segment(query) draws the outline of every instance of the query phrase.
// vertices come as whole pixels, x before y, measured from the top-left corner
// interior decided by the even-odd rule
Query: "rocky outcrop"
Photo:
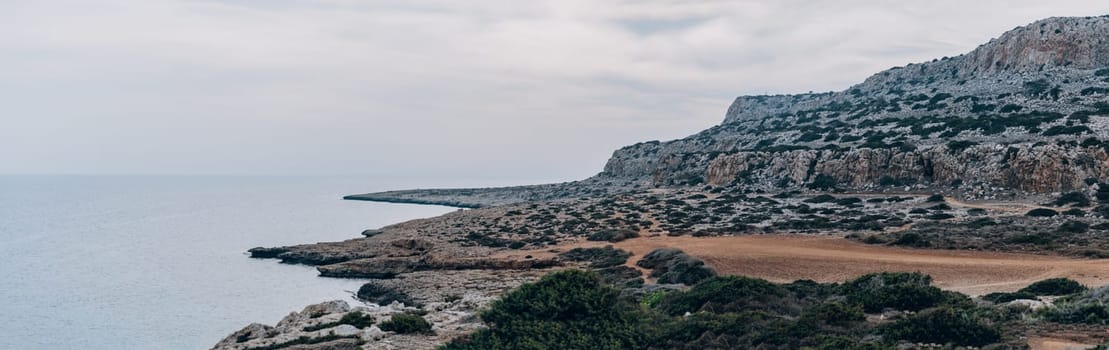
[[[943,186],[959,183],[1043,193],[1081,188],[1083,179],[1106,177],[1109,132],[1109,38],[1109,17],[1051,18],[1012,30],[967,54],[886,70],[847,90],[833,93],[739,97],[729,108],[722,124],[686,138],[672,141],[639,143],[616,151],[599,177],[644,181],[657,187],[709,184],[752,186],[765,189],[807,184],[820,175],[830,176],[846,189],[874,189],[893,184],[911,183],[920,187]]]
[[[557,260],[549,259],[516,260],[512,259],[474,258],[461,259],[447,258],[436,258],[432,256],[424,256],[419,258],[381,259],[360,259],[316,267],[321,276],[330,277],[387,279],[396,277],[401,274],[424,271],[465,270],[523,270],[547,268],[561,265]]]
[[[546,272],[495,272],[476,270],[458,271],[414,272],[402,280],[378,280],[373,282],[386,288],[399,291],[411,296],[412,305],[392,299],[386,304],[370,303],[353,307],[344,301],[330,301],[305,307],[302,311],[291,313],[273,326],[251,324],[229,335],[214,346],[212,350],[244,350],[262,348],[300,349],[304,350],[361,349],[367,350],[432,349],[448,340],[473,331],[483,326],[476,314],[490,304],[504,291],[534,280]],[[398,334],[381,330],[379,324],[399,313],[417,313],[433,325],[431,334]]]
[[[345,316],[353,312],[363,313],[367,315],[386,315],[402,311],[393,309],[379,308],[372,310],[368,308],[352,308],[344,301],[329,301],[308,306],[301,311],[291,313],[272,327],[255,323],[233,333],[216,344],[212,350],[242,350],[258,348],[279,348],[311,350],[353,350],[366,343],[382,339],[386,333],[374,326],[360,328],[340,322]]]
[[[955,151],[945,146],[914,150],[883,149],[817,150],[801,150],[776,153],[758,152],[742,152],[716,157],[703,168],[707,183],[713,185],[728,185],[735,182],[760,184],[774,186],[785,181],[791,184],[811,183],[817,174],[829,175],[839,187],[865,190],[883,187],[926,186],[974,185],[979,183],[988,186],[1011,188],[1031,192],[1054,192],[1088,187],[1084,180],[1109,177],[1109,154],[1102,148],[1069,147],[1051,144],[1043,145],[1022,144],[1006,145],[972,145],[964,150]]]
[[[437,205],[471,209],[484,207],[536,201],[546,201],[562,199],[601,196],[626,190],[634,187],[636,183],[624,179],[606,178],[591,178],[585,180],[561,183],[493,188],[426,189],[401,190],[343,196],[343,199],[395,203]]]

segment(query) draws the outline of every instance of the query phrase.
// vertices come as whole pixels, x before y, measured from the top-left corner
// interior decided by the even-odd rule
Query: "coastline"
[[[451,207],[463,209],[475,209],[484,207],[480,204],[446,200],[431,200],[412,198],[407,198],[393,197],[370,193],[366,194],[347,195],[341,198],[345,200],[362,201],[396,204],[404,204],[427,205]]]

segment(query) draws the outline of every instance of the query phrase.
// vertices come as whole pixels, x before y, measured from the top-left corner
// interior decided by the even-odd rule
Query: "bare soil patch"
[[[993,292],[1012,292],[1039,280],[1056,277],[1068,277],[1092,287],[1109,284],[1109,259],[1080,259],[1055,256],[990,252],[917,249],[867,245],[847,240],[835,235],[816,236],[810,235],[748,235],[715,237],[661,236],[638,238],[611,244],[634,254],[627,264],[633,267],[636,260],[656,248],[670,247],[679,248],[688,254],[702,259],[720,273],[757,277],[776,282],[788,282],[800,279],[809,279],[821,282],[839,282],[867,273],[885,271],[922,272],[933,276],[935,286],[972,295],[980,295]],[[556,247],[558,252],[578,247],[602,246],[610,243],[581,241]],[[528,254],[536,258],[554,254],[545,251],[517,251],[501,255],[507,256]]]

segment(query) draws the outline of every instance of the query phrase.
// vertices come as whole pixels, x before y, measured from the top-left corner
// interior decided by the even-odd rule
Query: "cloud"
[[[468,1],[236,0],[111,0],[99,1],[55,0],[0,4],[0,75],[0,94],[8,100],[0,109],[5,128],[0,129],[0,173],[324,173],[435,174],[466,176],[501,175],[550,180],[580,178],[598,171],[614,148],[639,141],[682,137],[717,123],[736,95],[839,90],[887,67],[963,53],[1013,27],[1047,16],[1109,14],[1109,6],[1099,1],[1007,1],[906,3],[869,1]]]

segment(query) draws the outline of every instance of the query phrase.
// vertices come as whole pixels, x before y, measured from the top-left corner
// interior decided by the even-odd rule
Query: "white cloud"
[[[0,172],[127,173],[434,173],[452,175],[506,174],[539,179],[573,179],[596,173],[614,148],[641,140],[683,137],[718,122],[734,95],[839,90],[887,67],[960,54],[1010,28],[1052,15],[1097,15],[1109,12],[1109,4],[1099,1],[1006,1],[909,3],[874,1],[492,1],[108,0],[102,1],[48,0],[0,4],[0,97],[0,122]]]

